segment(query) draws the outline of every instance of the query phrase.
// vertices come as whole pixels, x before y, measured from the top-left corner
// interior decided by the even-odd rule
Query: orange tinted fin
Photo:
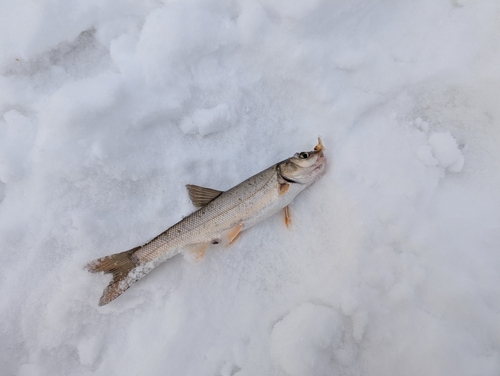
[[[241,234],[241,230],[228,244],[228,246],[232,245],[240,236]]]
[[[208,248],[209,244],[207,243],[197,244],[196,247],[192,250],[193,254],[195,257],[195,261],[201,261],[204,257]]]
[[[243,223],[240,223],[223,232],[222,237],[221,235],[223,245],[229,245],[233,243],[236,240],[240,233],[243,228]]]
[[[287,204],[284,209],[285,219],[285,223],[288,229],[291,225],[291,219],[289,206]]]
[[[279,194],[280,196],[284,194],[289,190],[290,184],[286,183],[285,183],[279,185]]]

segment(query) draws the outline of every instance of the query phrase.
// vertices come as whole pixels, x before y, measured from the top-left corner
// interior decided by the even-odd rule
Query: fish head
[[[326,163],[326,159],[323,154],[324,148],[319,137],[318,139],[318,144],[313,151],[306,151],[297,153],[292,157],[282,162],[278,166],[278,170],[281,178],[288,182],[309,185],[311,184],[321,176],[325,169]]]

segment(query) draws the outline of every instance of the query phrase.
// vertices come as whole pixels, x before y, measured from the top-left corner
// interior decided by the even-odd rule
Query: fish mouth
[[[321,168],[325,168],[324,167],[326,163],[326,159],[324,156],[323,151],[320,151],[318,154],[317,162],[316,163],[317,165],[313,171],[315,171]]]
[[[315,173],[317,173],[315,180],[319,178],[324,172],[326,165],[326,159],[324,156],[323,151],[319,151],[318,156],[315,167],[314,168],[312,171],[313,175]]]

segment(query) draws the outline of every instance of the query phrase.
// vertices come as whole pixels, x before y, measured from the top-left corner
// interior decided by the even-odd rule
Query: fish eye
[[[301,159],[305,159],[309,158],[309,153],[307,152],[302,152],[299,154],[299,158]]]

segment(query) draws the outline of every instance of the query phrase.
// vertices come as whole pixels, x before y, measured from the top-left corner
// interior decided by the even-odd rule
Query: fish
[[[110,283],[104,290],[99,302],[99,306],[106,305],[118,297],[132,285],[160,264],[181,252],[190,260],[200,261],[211,244],[226,246],[233,244],[242,232],[283,210],[285,226],[290,227],[291,219],[289,205],[296,196],[319,178],[325,170],[326,163],[323,144],[318,136],[318,143],[312,151],[296,153],[291,157],[275,164],[245,180],[227,191],[221,191],[194,185],[186,185],[191,202],[198,209],[146,243],[126,251],[102,257],[87,264],[86,269],[93,273],[103,273],[113,275]]]

